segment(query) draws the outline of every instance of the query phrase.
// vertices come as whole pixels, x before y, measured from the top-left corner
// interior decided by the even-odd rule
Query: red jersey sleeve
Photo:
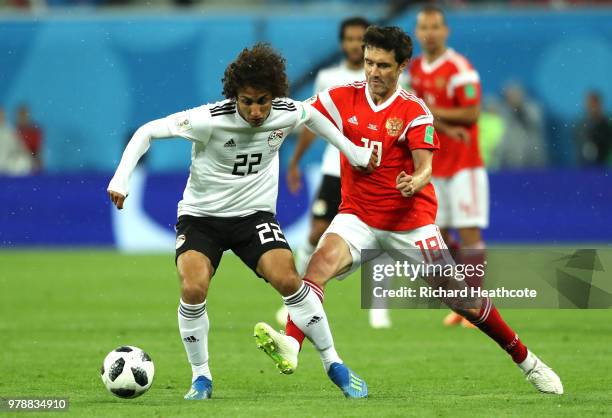
[[[404,97],[408,99],[410,104],[406,112],[407,127],[405,133],[400,136],[400,141],[405,139],[410,150],[419,149],[427,149],[436,150],[440,147],[438,138],[435,132],[433,125],[434,118],[424,101],[412,94],[408,93]]]
[[[432,124],[423,124],[409,129],[406,135],[408,146],[411,151],[417,149],[429,149],[433,151],[438,150],[440,147],[439,139]]]
[[[340,87],[331,87],[320,92],[315,96],[307,101],[309,103],[329,120],[342,132],[343,130],[343,126],[342,119],[340,115],[340,108],[339,104],[343,102],[343,97],[347,96],[346,88]]]
[[[452,94],[454,95],[459,106],[463,107],[475,105],[479,105],[481,98],[481,91],[479,75],[473,68],[465,71],[458,72],[449,79],[449,88]]]
[[[312,107],[318,111],[325,117],[333,123],[335,122],[333,120],[321,102],[320,97],[319,99],[319,94],[317,94],[306,101],[306,103],[310,104]]]

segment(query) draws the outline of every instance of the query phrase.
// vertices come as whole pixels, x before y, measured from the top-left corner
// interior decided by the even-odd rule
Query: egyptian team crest
[[[387,119],[385,126],[387,130],[388,135],[391,136],[398,136],[401,132],[404,124],[403,120],[399,118],[394,117],[392,118]]]
[[[182,112],[175,116],[174,121],[175,126],[178,132],[186,132],[192,129],[191,123],[189,118],[186,112]]]
[[[282,130],[276,130],[272,132],[271,132],[268,137],[268,143],[271,148],[278,147],[281,143],[284,135]]]

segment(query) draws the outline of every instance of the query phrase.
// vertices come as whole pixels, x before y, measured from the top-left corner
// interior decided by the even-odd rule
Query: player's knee
[[[206,299],[207,293],[207,286],[202,283],[192,282],[187,282],[183,281],[181,295],[182,299],[187,303],[191,304],[195,304],[202,303]]]

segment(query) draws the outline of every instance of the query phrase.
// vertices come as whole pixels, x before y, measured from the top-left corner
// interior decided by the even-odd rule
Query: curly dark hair
[[[242,50],[238,56],[226,69],[222,80],[223,86],[223,95],[228,99],[236,99],[238,95],[238,91],[248,87],[269,92],[274,98],[287,96],[289,88],[285,65],[286,60],[268,44],[262,43],[257,43],[250,49],[246,48]]]
[[[409,35],[404,32],[401,28],[394,26],[385,27],[373,26],[369,26],[364,35],[364,49],[369,46],[383,49],[387,51],[393,51],[395,56],[396,61],[399,65],[406,60],[411,58],[413,49],[412,41]]]

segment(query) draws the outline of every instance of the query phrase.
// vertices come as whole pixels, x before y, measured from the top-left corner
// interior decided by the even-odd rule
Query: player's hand
[[[370,158],[366,167],[362,167],[354,166],[353,168],[358,171],[367,173],[371,173],[374,171],[378,164],[378,154],[376,148],[371,148],[371,153]]]
[[[447,132],[448,135],[452,138],[465,143],[468,144],[471,140],[471,136],[469,131],[465,128],[461,126],[451,126],[453,127],[448,127]]]
[[[287,182],[288,186],[290,192],[295,195],[301,190],[302,186],[301,177],[301,173],[298,164],[290,163],[288,169],[286,177]]]
[[[109,196],[112,202],[119,210],[123,209],[123,205],[126,197],[122,194],[111,190],[107,190]]]
[[[407,174],[402,170],[396,178],[396,187],[401,193],[403,197],[409,197],[413,196],[416,191],[416,188],[413,179],[413,177]]]
[[[378,163],[378,153],[376,148],[372,148],[372,153],[367,167],[366,168],[366,172],[369,173],[373,172],[376,167],[377,167]]]

